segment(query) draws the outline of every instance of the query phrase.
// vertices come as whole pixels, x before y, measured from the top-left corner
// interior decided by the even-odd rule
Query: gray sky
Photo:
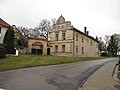
[[[17,26],[22,26],[30,28],[35,28],[33,27],[37,26],[41,19],[45,19],[43,18],[49,19],[54,18],[58,19],[58,17],[62,14],[65,18],[67,21],[71,21],[73,26],[78,29],[82,31],[83,31],[84,26],[87,26],[87,28],[90,33],[90,35],[95,36],[93,37],[98,36],[111,35],[115,33],[120,34],[120,0],[0,0],[0,17],[10,24],[11,25],[15,24]]]

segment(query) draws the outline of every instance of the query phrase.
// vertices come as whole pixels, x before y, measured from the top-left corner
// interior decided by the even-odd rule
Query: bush
[[[6,50],[5,46],[0,44],[0,58],[2,58],[6,56]]]
[[[14,54],[14,31],[12,27],[10,25],[8,29],[9,30],[7,30],[5,35],[4,38],[3,43],[7,45],[6,50],[8,55],[9,54]]]

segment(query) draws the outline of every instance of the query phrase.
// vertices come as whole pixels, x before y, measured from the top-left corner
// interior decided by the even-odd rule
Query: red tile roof
[[[32,37],[28,37],[28,39],[40,40],[47,41],[49,40],[46,38],[42,38],[31,36]]]
[[[6,22],[0,18],[0,25],[1,25],[5,27],[9,27],[10,25]]]

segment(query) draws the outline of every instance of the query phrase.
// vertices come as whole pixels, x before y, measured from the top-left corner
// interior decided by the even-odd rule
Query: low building
[[[89,37],[89,32],[87,31],[87,27],[84,28],[84,33],[72,26],[70,21],[65,21],[65,18],[61,15],[58,19],[56,24],[53,25],[52,30],[50,33],[50,39],[51,51],[51,55],[64,56],[72,56],[87,57],[95,57],[100,55],[99,53],[98,42],[97,40],[90,36]]]
[[[50,55],[50,47],[48,43],[49,43],[48,39],[37,37],[31,36],[33,37],[28,37],[28,53],[36,54],[45,55]]]

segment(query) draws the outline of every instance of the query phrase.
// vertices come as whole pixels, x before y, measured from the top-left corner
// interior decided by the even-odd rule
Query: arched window
[[[65,40],[66,34],[64,31],[62,34],[62,40]]]

